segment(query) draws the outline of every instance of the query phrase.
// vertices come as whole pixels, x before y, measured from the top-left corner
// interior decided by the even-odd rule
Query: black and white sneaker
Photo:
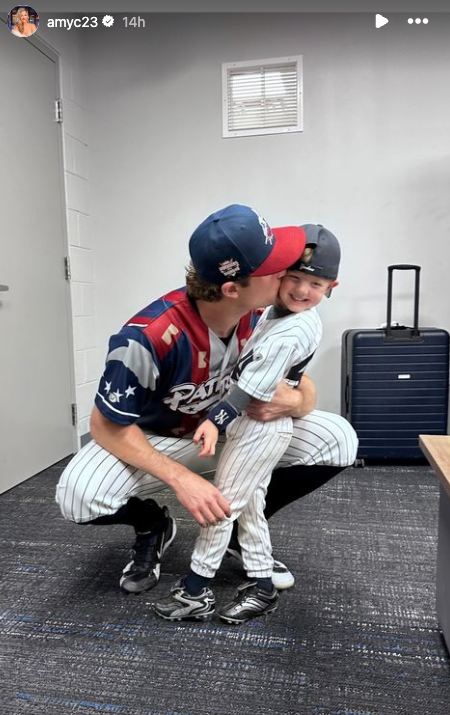
[[[170,621],[197,620],[205,621],[215,610],[215,601],[214,594],[209,588],[205,587],[198,596],[193,596],[187,592],[184,586],[183,579],[181,579],[172,586],[170,595],[153,604],[153,609],[158,616]]]
[[[239,586],[233,600],[220,609],[218,613],[221,620],[227,623],[234,624],[240,624],[259,616],[273,612],[277,609],[279,597],[277,589],[274,587],[272,593],[268,593],[257,588],[257,585],[255,581],[245,582]]]
[[[167,507],[162,507],[166,523],[165,529],[157,535],[145,534],[136,534],[136,540],[130,553],[131,560],[123,570],[120,582],[121,589],[127,593],[137,594],[156,586],[160,578],[161,559],[163,554],[173,541],[176,534],[176,523],[174,518],[170,515]]]
[[[295,583],[295,578],[284,563],[274,560],[272,578],[272,582],[277,590],[283,590],[291,588]],[[226,551],[227,556],[236,559],[243,567],[243,561],[240,546],[231,540],[229,546]]]

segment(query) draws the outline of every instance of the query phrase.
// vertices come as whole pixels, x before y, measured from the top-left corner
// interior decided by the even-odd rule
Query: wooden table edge
[[[419,435],[419,443],[420,447],[430,464],[433,468],[437,475],[448,496],[450,497],[450,435]]]

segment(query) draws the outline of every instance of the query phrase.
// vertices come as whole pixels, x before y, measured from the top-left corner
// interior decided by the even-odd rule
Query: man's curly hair
[[[186,279],[187,293],[190,298],[196,300],[202,300],[208,302],[217,302],[221,300],[223,296],[221,288],[221,285],[213,284],[206,281],[199,277],[196,270],[191,263],[186,269]],[[234,281],[240,285],[245,287],[249,285],[249,278],[242,278]]]

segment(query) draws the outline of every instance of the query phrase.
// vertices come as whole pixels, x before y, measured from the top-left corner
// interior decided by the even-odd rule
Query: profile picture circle
[[[37,12],[32,7],[24,5],[20,5],[13,8],[8,15],[8,27],[13,35],[20,38],[25,38],[30,36],[35,33],[39,25],[39,18]]]

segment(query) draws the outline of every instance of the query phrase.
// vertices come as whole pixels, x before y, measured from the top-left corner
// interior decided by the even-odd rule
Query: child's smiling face
[[[278,294],[276,306],[285,308],[291,312],[298,313],[309,309],[317,305],[328,291],[339,283],[338,282],[296,270],[288,270],[285,276],[282,278]]]

